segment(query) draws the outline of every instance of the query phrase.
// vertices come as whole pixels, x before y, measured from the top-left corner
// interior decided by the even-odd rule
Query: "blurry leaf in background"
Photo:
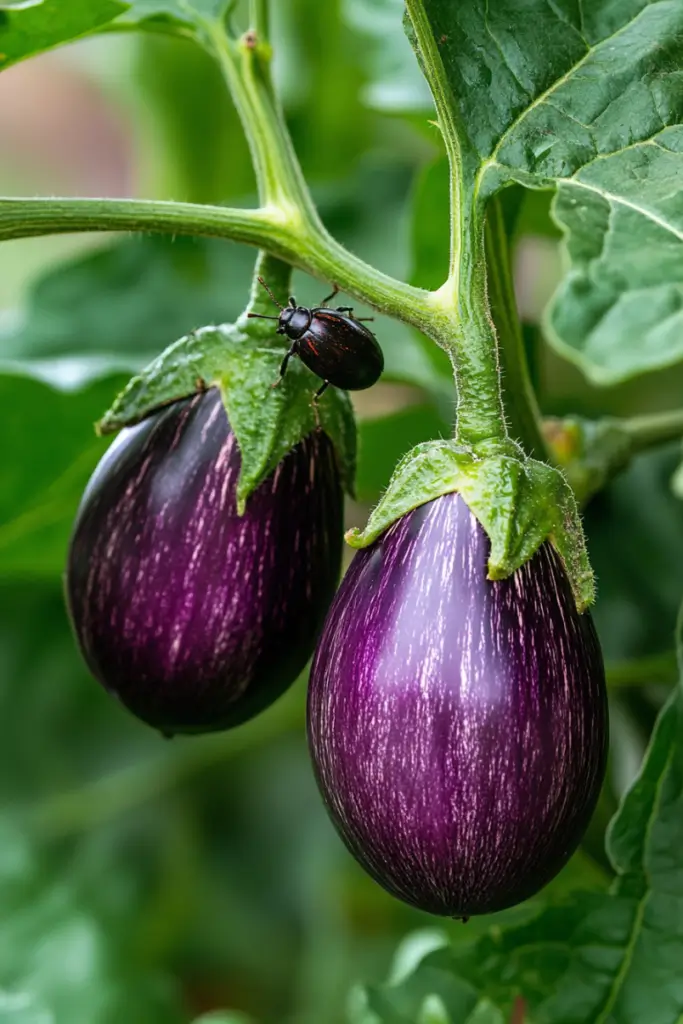
[[[564,903],[549,907],[528,923],[508,930],[499,928],[470,946],[430,952],[411,975],[397,986],[368,990],[368,1004],[378,1015],[380,1024],[408,1024],[429,993],[441,998],[454,1024],[480,999],[491,999],[509,1015],[516,997],[521,996],[530,1007],[534,1024],[647,1020],[649,1024],[678,1024],[683,1008],[683,987],[677,979],[677,967],[683,957],[683,883],[678,860],[683,838],[683,686],[675,691],[660,717],[643,769],[612,823],[606,845],[619,876],[608,895],[578,894]]]
[[[158,19],[183,26],[194,24],[194,17],[195,13],[202,17],[211,18],[218,18],[231,6],[231,0],[128,0],[129,9],[124,16],[123,21],[134,23],[143,23],[149,19]]]
[[[671,490],[671,478],[679,458],[679,446],[671,445],[661,450],[641,455],[632,462],[631,466],[590,502],[584,514],[584,522],[592,564],[598,581],[598,596],[593,612],[606,660],[619,662],[671,650],[678,607],[683,589],[683,508]]]
[[[122,921],[98,908],[96,899],[82,887],[71,872],[62,870],[57,878],[47,869],[29,839],[9,818],[0,819],[0,1019],[15,1024],[36,1024],[45,1020],[55,1024],[117,1024],[120,1020],[136,1024],[173,1024],[183,1019],[173,987],[132,962],[126,915]]]
[[[13,456],[4,459],[0,497],[0,576],[5,579],[12,575],[59,579],[64,566],[68,539],[80,497],[90,475],[108,444],[94,435],[94,423],[126,378],[110,377],[75,393],[57,390],[37,380],[0,374],[0,402],[3,412],[0,422],[0,448]]]
[[[52,0],[44,0],[38,5],[13,5],[8,9],[0,9],[0,70],[28,57],[46,50],[65,42],[79,38],[109,23],[127,9],[127,4],[115,0]]]
[[[572,269],[557,295],[548,320],[554,342],[595,380],[612,381],[683,359],[683,221],[678,183],[683,167],[683,111],[677,73],[672,73],[672,61],[679,57],[683,10],[679,5],[621,4],[617,14],[612,0],[594,0],[585,19],[580,7],[561,11],[544,0],[531,0],[518,14],[512,27],[506,0],[491,0],[483,12],[478,0],[467,0],[455,7],[447,0],[425,0],[425,9],[461,122],[465,188],[485,198],[512,180],[531,187],[558,185],[555,215],[565,232]]]
[[[407,112],[432,113],[433,102],[429,88],[420,71],[416,58],[402,29],[402,20],[404,8],[403,0],[373,0],[372,4],[364,0],[342,0],[343,17],[359,38],[366,41],[367,63],[370,73],[370,80],[361,95],[368,106],[390,113],[403,113]]]
[[[103,373],[102,362],[109,358],[116,369],[136,370],[174,340],[200,326],[232,320],[240,313],[249,290],[255,253],[247,248],[216,239],[174,238],[152,235],[115,241],[104,248],[57,266],[36,282],[17,324],[0,331],[0,352],[3,359],[31,360],[59,357],[85,357],[97,355],[96,372]]]
[[[150,180],[146,192],[157,198],[203,203],[219,203],[240,199],[255,191],[255,181],[247,144],[236,112],[215,61],[191,40],[145,34],[139,40],[133,71],[135,92],[132,100],[137,118],[141,123],[139,130],[139,146],[149,167],[144,169]]]

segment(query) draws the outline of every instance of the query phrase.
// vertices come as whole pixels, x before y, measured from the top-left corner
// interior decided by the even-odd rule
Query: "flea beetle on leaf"
[[[296,355],[314,373],[322,379],[323,383],[314,396],[315,403],[329,385],[348,390],[364,390],[378,381],[384,367],[383,353],[375,337],[361,319],[354,318],[352,307],[329,308],[327,304],[339,293],[337,288],[317,307],[298,306],[294,297],[289,297],[289,306],[281,307],[265,281],[259,278],[261,284],[281,311],[279,315],[271,317],[250,312],[249,317],[277,320],[277,333],[285,336],[292,341],[280,367],[280,376],[273,386],[277,385],[284,376],[290,359]]]

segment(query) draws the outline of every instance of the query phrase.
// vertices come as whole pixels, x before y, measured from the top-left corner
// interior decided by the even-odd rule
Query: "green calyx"
[[[372,513],[365,530],[351,530],[345,539],[353,547],[361,548],[369,545],[394,522],[413,509],[448,493],[459,492],[488,535],[491,545],[487,576],[493,580],[507,578],[528,561],[545,541],[550,541],[563,560],[578,608],[581,612],[594,601],[594,582],[575,498],[569,485],[560,471],[525,455],[514,442],[508,441],[469,446],[452,441],[434,441],[417,445],[398,465],[386,492]]]
[[[242,462],[237,491],[238,512],[243,513],[249,495],[269,476],[284,457],[301,440],[319,428],[328,434],[334,445],[345,490],[353,494],[356,450],[356,429],[350,400],[345,392],[330,388],[315,410],[311,400],[320,382],[297,358],[290,361],[285,378],[274,388],[286,349],[273,321],[248,319],[248,312],[273,315],[275,307],[256,281],[248,307],[235,323],[203,327],[176,341],[130,381],[98,424],[98,433],[107,434],[136,423],[162,407],[213,386],[220,387],[227,414],[239,444]],[[286,300],[289,276],[275,260],[260,258],[256,273],[263,273],[277,297]]]

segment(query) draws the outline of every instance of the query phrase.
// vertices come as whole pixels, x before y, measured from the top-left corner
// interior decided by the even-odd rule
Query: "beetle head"
[[[312,319],[312,314],[310,309],[302,306],[296,307],[287,307],[282,310],[279,319],[279,329],[281,333],[284,333],[293,340],[299,339],[309,329]]]

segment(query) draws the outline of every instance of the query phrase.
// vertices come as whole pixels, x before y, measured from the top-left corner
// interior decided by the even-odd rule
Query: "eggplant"
[[[309,659],[340,574],[344,500],[332,441],[320,430],[302,440],[247,500],[245,514],[237,515],[235,493],[241,465],[240,451],[218,391],[214,388],[159,411],[136,426],[123,430],[102,458],[84,493],[70,544],[65,581],[68,608],[81,651],[93,675],[134,714],[167,735],[213,731],[239,725],[269,705],[296,679]]]
[[[462,498],[454,492],[429,502],[402,518],[372,545],[356,555],[332,604],[314,657],[308,695],[308,739],[317,781],[333,823],[351,852],[375,880],[396,897],[429,913],[461,918],[503,910],[532,896],[557,874],[580,842],[596,803],[605,772],[608,736],[605,676],[600,646],[589,612],[579,615],[563,564],[548,542],[514,576],[495,582],[486,579],[490,541]]]

